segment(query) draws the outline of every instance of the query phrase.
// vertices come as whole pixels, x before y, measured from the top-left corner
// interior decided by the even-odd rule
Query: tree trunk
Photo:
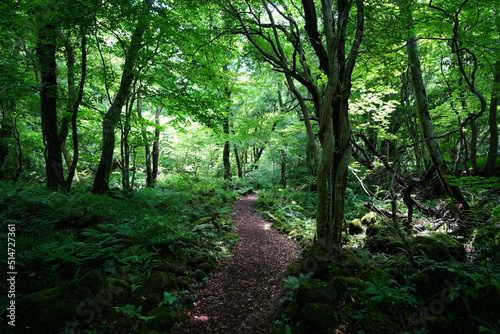
[[[40,66],[41,80],[40,98],[42,131],[45,148],[44,157],[45,157],[46,183],[49,188],[55,188],[59,186],[64,186],[63,165],[60,141],[58,134],[57,111],[57,87],[56,64],[56,26],[49,24],[45,24],[39,31],[37,47],[37,54]]]
[[[230,154],[230,144],[229,140],[226,140],[224,144],[223,153],[223,162],[224,178],[225,180],[229,180],[231,179],[231,175]],[[223,130],[224,134],[229,135],[230,133],[230,129],[228,116],[223,119]]]
[[[153,145],[152,152],[152,182],[154,185],[157,181],[157,179],[159,171],[159,156],[160,152],[159,148],[160,134],[160,117],[162,108],[158,107],[156,110],[155,117],[155,123],[156,125]]]
[[[146,187],[152,187],[154,182],[153,181],[152,167],[151,150],[147,134],[147,130],[146,125],[141,125],[141,133],[143,141],[145,152],[146,179]],[[139,119],[143,119],[142,110],[142,95],[140,91],[137,94],[137,111]]]
[[[122,176],[122,186],[124,190],[129,191],[131,190],[130,181],[130,151],[129,136],[131,129],[131,114],[133,106],[133,101],[129,101],[131,102],[125,106],[125,118],[122,125],[121,132],[120,150],[121,156],[121,160],[122,170],[121,168]]]
[[[286,187],[287,185],[287,155],[285,150],[279,150],[280,154],[280,180],[279,184],[283,187]]]
[[[495,176],[496,172],[496,161],[498,153],[498,139],[499,135],[498,130],[497,111],[499,103],[500,95],[500,61],[497,61],[494,65],[494,78],[489,109],[489,118],[488,116],[490,138],[489,145],[489,149],[488,158],[485,170],[485,176],[490,177]]]
[[[104,116],[102,128],[103,137],[101,155],[93,186],[93,192],[98,193],[106,193],[109,189],[109,180],[111,172],[115,145],[115,128],[120,118],[122,109],[129,97],[132,84],[137,75],[136,65],[138,60],[143,36],[148,26],[148,14],[150,2],[144,1],[148,3],[147,9],[137,23],[132,35],[130,44],[126,56],[124,65],[119,89],[110,107]]]
[[[234,150],[234,154],[236,161],[238,173],[238,176],[240,179],[243,178],[243,169],[242,164],[240,159],[240,155],[239,155],[237,146],[235,144],[233,150]]]
[[[459,187],[451,184],[447,178],[449,174],[447,167],[434,134],[434,127],[430,116],[425,86],[423,81],[417,42],[417,38],[412,32],[407,42],[408,58],[411,80],[414,92],[417,113],[428,154],[432,162],[437,168],[436,170],[442,185],[447,195],[463,205],[466,210],[469,206],[462,193]]]

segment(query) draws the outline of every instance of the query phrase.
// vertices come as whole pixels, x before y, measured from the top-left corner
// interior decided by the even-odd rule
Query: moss
[[[144,280],[142,286],[131,296],[130,303],[136,306],[142,306],[142,312],[146,313],[156,307],[160,302],[163,297],[163,293],[166,291],[173,291],[178,289],[176,278],[174,274],[162,272],[156,272]]]
[[[375,279],[382,282],[386,282],[389,278],[389,275],[387,271],[379,268],[377,267],[370,267],[364,271],[360,274],[359,278],[364,281],[370,281],[373,279]]]
[[[178,276],[180,276],[184,275],[187,270],[186,265],[184,262],[179,261],[175,262],[171,262],[163,260],[159,261],[157,267],[156,266],[156,271],[161,271],[169,273],[172,273]]]
[[[448,262],[452,260],[450,249],[446,242],[441,241],[439,237],[437,238],[434,236],[415,236],[411,241],[412,246],[414,254],[419,255],[423,253],[430,259],[439,262]]]
[[[386,236],[380,235],[380,231],[377,235],[371,237],[367,237],[365,241],[365,248],[372,253],[380,253],[393,254],[402,253],[404,248],[404,243],[397,238],[393,236],[387,235]]]
[[[199,267],[200,265],[204,265],[208,263],[213,269],[216,265],[216,260],[214,256],[204,253],[195,256],[189,259],[187,262],[188,265],[194,267]]]
[[[333,277],[329,282],[335,289],[337,292],[339,300],[343,300],[347,298],[351,292],[364,290],[368,287],[362,280],[356,277],[351,277],[339,276],[337,277]]]
[[[479,254],[475,260],[475,262],[479,262],[490,260],[497,260],[497,263],[500,256],[500,225],[496,224],[491,224],[484,226],[480,227],[476,232],[473,242],[473,247],[477,250]]]
[[[464,245],[455,239],[453,239],[450,235],[442,233],[438,233],[438,234],[433,235],[434,238],[444,243],[450,254],[455,260],[461,261],[465,261],[466,257],[466,251]]]
[[[296,292],[296,300],[299,306],[303,306],[309,303],[319,303],[334,306],[336,303],[337,297],[337,293],[333,287],[329,284],[321,280],[317,279],[314,279],[301,282],[299,287]]]
[[[193,278],[192,278],[188,276],[179,276],[181,277],[177,277],[176,281],[179,288],[184,289],[188,288],[193,282]]]
[[[360,219],[360,223],[365,226],[368,226],[376,224],[381,222],[382,220],[382,219],[377,213],[373,212],[370,212],[366,214]]]
[[[78,284],[82,287],[87,287],[95,296],[102,290],[109,290],[109,285],[106,279],[101,270],[96,269],[88,272],[83,277],[78,280]]]
[[[402,331],[399,325],[393,321],[386,315],[377,312],[373,312],[358,321],[354,324],[354,329],[358,332],[362,331],[366,334],[400,334]]]
[[[156,330],[162,332],[167,332],[171,330],[173,325],[176,323],[176,317],[172,311],[165,307],[158,307],[149,311],[147,314],[148,317],[155,317],[144,322],[143,323],[143,328],[150,330]]]
[[[378,224],[376,224],[367,227],[365,232],[366,236],[374,236],[378,234],[380,232],[381,228]]]
[[[285,277],[292,276],[296,276],[296,277],[300,276],[301,273],[303,273],[302,268],[302,264],[297,262],[296,263],[292,263],[286,270],[284,275]]]
[[[320,331],[325,329],[334,328],[338,326],[338,320],[337,315],[334,310],[331,306],[319,303],[307,303],[302,309],[300,314],[303,319],[310,325],[314,328]]]
[[[17,305],[17,314],[19,318],[19,327],[22,328],[30,327],[30,333],[45,333],[55,331],[64,326],[65,322],[77,319],[85,321],[89,319],[90,313],[95,314],[94,310],[89,307],[88,311],[85,307],[85,302],[89,300],[92,301],[96,299],[88,288],[79,286],[76,281],[70,281],[50,289],[37,292],[26,296],[20,299]]]
[[[334,258],[332,266],[335,268],[339,268],[348,270],[349,274],[342,276],[351,276],[356,275],[364,270],[365,263],[361,259],[360,254],[358,251],[350,249],[344,249],[337,253]]]
[[[391,259],[380,268],[387,271],[390,277],[395,280],[400,284],[406,284],[407,278],[415,274],[416,270],[415,268],[408,260],[405,256],[401,254],[402,255],[397,255]]]
[[[121,279],[115,278],[109,278],[108,280],[108,284],[114,301],[118,304],[122,304],[126,303],[126,302],[130,296],[131,292],[131,288],[129,283],[126,281]]]
[[[359,219],[355,219],[348,223],[348,234],[350,235],[354,235],[359,234],[363,232],[363,228],[360,220]]]

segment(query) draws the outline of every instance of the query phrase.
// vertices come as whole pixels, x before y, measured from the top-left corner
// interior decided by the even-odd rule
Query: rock
[[[78,285],[88,288],[95,296],[102,290],[109,290],[109,285],[106,279],[101,270],[96,269],[90,271],[78,280]]]
[[[378,223],[382,220],[380,216],[375,212],[370,212],[366,214],[360,219],[360,223],[365,226],[368,226],[373,225]]]
[[[302,309],[300,314],[303,319],[311,326],[316,330],[321,331],[325,329],[334,328],[338,326],[338,320],[337,315],[332,307],[329,305],[318,303],[307,303]]]
[[[87,287],[82,287],[75,281],[69,281],[53,288],[41,291],[22,297],[17,304],[18,325],[22,333],[23,329],[30,328],[29,333],[46,333],[60,329],[67,322],[71,321],[76,318],[82,321],[89,320],[89,316],[95,315],[96,310],[85,304],[86,301],[94,301],[95,297]]]
[[[337,277],[333,277],[329,282],[334,288],[337,291],[338,297],[341,300],[348,298],[350,293],[352,292],[365,290],[368,286],[362,280],[356,277],[349,277],[339,276]]]
[[[321,280],[317,279],[313,279],[301,282],[299,287],[296,292],[296,300],[299,306],[302,307],[309,303],[317,303],[335,306],[337,299],[337,293],[333,287],[329,284]]]
[[[399,325],[390,319],[387,315],[375,312],[373,312],[358,321],[354,325],[354,329],[358,332],[362,331],[366,334],[398,334],[403,333]]]
[[[158,307],[149,311],[147,314],[148,317],[155,317],[142,323],[144,329],[160,331],[161,332],[169,332],[172,328],[172,327],[176,322],[176,317],[172,311],[165,307]]]
[[[359,234],[363,232],[363,228],[360,220],[359,219],[355,219],[348,223],[348,234],[350,235],[354,235]]]
[[[439,262],[446,262],[451,261],[453,258],[464,261],[465,257],[465,247],[457,241],[446,235],[442,234],[437,234],[432,236],[417,236],[412,239],[411,242],[415,255],[421,255],[422,251],[429,259]]]
[[[176,290],[178,289],[176,278],[174,274],[162,272],[156,272],[144,280],[142,286],[134,292],[130,300],[131,305],[142,306],[142,312],[145,313],[157,307],[163,297],[163,293]]]
[[[371,237],[367,237],[365,241],[365,248],[372,253],[382,253],[393,254],[402,253],[404,248],[403,242],[397,238],[393,236],[387,235],[386,236],[380,235],[380,231],[377,235]]]
[[[181,277],[177,277],[176,280],[178,287],[182,289],[187,289],[193,283],[194,279],[188,276],[179,276]]]

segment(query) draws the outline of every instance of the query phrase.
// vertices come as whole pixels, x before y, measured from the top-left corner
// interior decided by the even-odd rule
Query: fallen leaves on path
[[[277,231],[269,228],[270,224],[255,212],[255,205],[256,195],[250,195],[239,200],[234,204],[235,222],[241,240],[233,250],[233,256],[222,260],[216,273],[212,275],[203,290],[197,292],[199,298],[195,303],[193,309],[186,311],[188,318],[178,333],[204,334],[211,333],[236,333],[240,334],[261,333],[268,333],[271,325],[274,308],[283,291],[283,272],[299,255],[299,248],[296,243]]]

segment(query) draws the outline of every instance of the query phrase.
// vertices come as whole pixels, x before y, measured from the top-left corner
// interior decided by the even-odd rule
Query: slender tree
[[[434,130],[434,126],[430,116],[425,84],[423,80],[417,41],[418,41],[413,29],[413,20],[410,7],[407,12],[409,21],[409,33],[407,43],[408,62],[410,77],[414,94],[417,113],[423,137],[425,141],[427,152],[434,166],[444,189],[446,194],[460,203],[467,209],[469,206],[459,187],[450,183],[448,178],[449,172],[446,164],[438,144]]]
[[[115,128],[120,118],[122,109],[130,95],[132,84],[138,75],[136,66],[140,55],[140,51],[142,47],[142,39],[149,25],[149,17],[152,0],[143,0],[143,9],[140,14],[130,40],[130,43],[127,50],[119,88],[117,93],[110,107],[104,117],[102,125],[102,132],[103,140],[100,160],[93,184],[93,192],[98,193],[106,193],[109,189],[109,180],[112,168],[114,150],[115,146]]]
[[[285,75],[289,89],[298,101],[301,108],[308,138],[308,144],[317,174],[318,210],[316,224],[317,240],[326,250],[330,250],[336,245],[340,245],[342,228],[344,223],[344,205],[348,166],[352,154],[351,147],[351,132],[348,119],[348,104],[352,84],[351,79],[363,36],[364,22],[364,2],[360,0],[351,1],[343,0],[334,1],[330,0],[315,1],[311,0],[302,0],[300,13],[293,12],[292,7],[280,6],[271,1],[261,1],[262,8],[255,8],[249,1],[242,7],[229,0],[226,0],[224,8],[238,21],[238,26],[235,30],[244,35],[265,60]],[[321,151],[316,146],[316,134],[312,126],[312,117],[319,121],[318,135]],[[307,101],[312,101],[313,116],[310,103]],[[348,24],[354,20],[353,27]],[[319,16],[316,8],[320,8]],[[304,22],[304,28],[299,27]]]

